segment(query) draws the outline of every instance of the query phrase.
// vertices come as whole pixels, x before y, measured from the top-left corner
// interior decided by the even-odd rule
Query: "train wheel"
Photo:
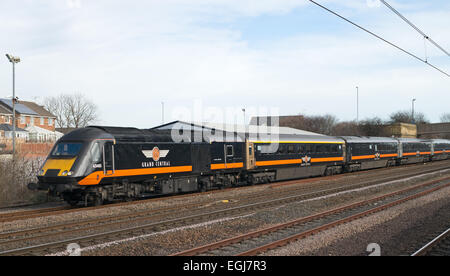
[[[79,201],[77,200],[70,200],[66,202],[72,207],[76,207],[78,205]]]
[[[103,200],[101,196],[97,196],[95,197],[93,202],[94,206],[99,206],[103,205],[104,201],[103,203]]]

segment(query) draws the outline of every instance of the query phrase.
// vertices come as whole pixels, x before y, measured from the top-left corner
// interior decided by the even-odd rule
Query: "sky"
[[[356,87],[359,86],[359,119],[378,117],[386,120],[392,112],[412,109],[412,98],[416,99],[415,110],[424,113],[431,122],[438,122],[441,115],[449,111],[450,99],[450,78],[413,58],[362,31],[306,0],[171,0],[0,0],[0,97],[10,97],[12,93],[12,66],[4,55],[8,53],[20,57],[21,61],[16,67],[16,95],[21,99],[42,103],[45,97],[78,93],[83,94],[98,106],[99,114],[97,125],[149,128],[163,123],[162,108],[164,102],[164,122],[176,120],[240,123],[244,121],[243,107],[246,121],[253,115],[312,115],[333,114],[342,121],[355,120],[357,116]],[[375,33],[450,73],[450,58],[432,45],[385,6],[375,0],[316,0],[320,3]],[[450,2],[446,0],[386,0],[394,7],[445,49],[450,52]]]

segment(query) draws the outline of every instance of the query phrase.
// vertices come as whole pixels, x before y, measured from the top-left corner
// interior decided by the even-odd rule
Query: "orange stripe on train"
[[[192,166],[177,166],[175,167],[167,167],[149,168],[135,169],[119,170],[115,170],[114,174],[112,174],[112,171],[107,171],[108,175],[104,175],[103,171],[97,171],[89,175],[77,183],[80,185],[95,185],[99,184],[101,180],[105,177],[113,177],[130,176],[149,175],[158,174],[169,173],[192,172]]]
[[[226,169],[239,168],[243,168],[244,164],[242,163],[229,163],[225,164],[224,163],[220,164],[211,164],[211,170]]]

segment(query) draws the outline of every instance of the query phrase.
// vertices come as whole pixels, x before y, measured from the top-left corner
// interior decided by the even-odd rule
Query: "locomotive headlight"
[[[39,175],[42,176],[43,176],[45,172],[44,169],[42,169],[39,171]]]
[[[67,175],[70,176],[73,174],[73,171],[69,171]]]
[[[68,172],[66,169],[61,175],[63,176],[67,176]]]

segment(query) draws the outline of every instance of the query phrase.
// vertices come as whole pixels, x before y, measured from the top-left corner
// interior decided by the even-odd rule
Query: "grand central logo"
[[[154,161],[152,162],[142,162],[142,168],[159,167],[166,167],[170,166],[170,161],[160,161],[161,158],[166,158],[169,152],[169,150],[161,150],[157,147],[155,147],[151,150],[142,150],[142,152],[147,159],[151,159]]]

